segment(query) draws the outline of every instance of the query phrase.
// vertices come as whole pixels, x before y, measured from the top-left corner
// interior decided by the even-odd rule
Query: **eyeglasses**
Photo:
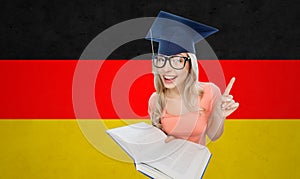
[[[183,69],[185,67],[186,61],[190,61],[191,60],[190,57],[178,56],[172,56],[158,55],[154,55],[153,58],[153,65],[157,68],[163,68],[166,64],[167,61],[169,61],[170,66],[174,69],[179,70]]]

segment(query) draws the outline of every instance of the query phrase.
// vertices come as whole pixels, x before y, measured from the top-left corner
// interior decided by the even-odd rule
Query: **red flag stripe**
[[[75,119],[76,117],[73,110],[72,91],[73,76],[78,60],[0,60],[0,81],[1,85],[0,94],[0,118],[5,119]],[[229,118],[240,119],[296,119],[300,117],[300,112],[298,102],[300,100],[298,78],[300,75],[300,60],[220,60],[227,84],[232,76],[236,76],[236,81],[231,92],[234,96],[235,100],[240,103],[240,108]],[[99,71],[97,80],[95,84],[95,99],[101,118],[108,119],[120,118],[112,104],[111,96],[112,92],[112,82],[116,79],[116,75],[121,69],[126,64],[127,60],[106,60]],[[154,91],[152,74],[146,74],[134,80],[131,85],[128,99],[130,107],[137,115],[147,118],[147,101],[152,92]],[[141,68],[140,64],[151,67],[151,61],[147,60],[144,61],[140,60],[134,68]],[[200,80],[205,81],[210,78],[201,67],[200,70]],[[135,118],[136,116],[128,114],[127,118]]]

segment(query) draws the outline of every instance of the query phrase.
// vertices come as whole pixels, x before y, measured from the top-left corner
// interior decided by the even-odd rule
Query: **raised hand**
[[[220,101],[216,104],[220,106],[216,106],[221,109],[224,118],[228,116],[232,113],[238,108],[239,104],[240,103],[235,102],[232,95],[230,95],[230,91],[235,81],[235,77],[233,77],[230,81],[228,85],[225,90],[225,91],[219,100]]]

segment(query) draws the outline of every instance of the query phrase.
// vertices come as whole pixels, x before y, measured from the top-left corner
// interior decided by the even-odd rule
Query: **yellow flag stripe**
[[[76,120],[41,120],[0,120],[0,139],[1,143],[0,154],[0,168],[1,178],[98,178],[146,178],[144,175],[136,171],[133,164],[119,161],[111,158],[100,152],[90,144],[82,133]],[[209,165],[204,176],[205,179],[226,178],[245,178],[300,178],[300,157],[299,153],[300,141],[300,120],[269,120],[230,120],[226,121],[224,134],[217,142],[209,143],[208,146],[213,155]],[[105,123],[108,128],[124,125],[124,121],[118,120],[106,120]]]

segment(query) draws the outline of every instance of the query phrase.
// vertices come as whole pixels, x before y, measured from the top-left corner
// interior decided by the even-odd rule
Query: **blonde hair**
[[[182,95],[183,101],[185,105],[189,111],[196,111],[200,110],[199,106],[198,105],[198,96],[202,96],[203,94],[203,90],[199,87],[198,82],[198,65],[196,55],[191,53],[187,53],[190,58],[191,58],[190,63],[190,69],[188,74],[184,82],[184,89]],[[154,77],[154,84],[156,91],[156,96],[155,107],[153,113],[151,114],[150,115],[152,122],[153,125],[161,129],[161,125],[160,120],[164,109],[166,105],[166,98],[165,94],[167,90],[164,86],[159,74],[153,69]]]

